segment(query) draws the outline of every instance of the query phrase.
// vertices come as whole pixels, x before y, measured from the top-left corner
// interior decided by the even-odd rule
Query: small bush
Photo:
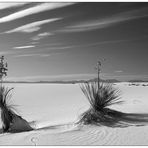
[[[25,119],[24,119],[20,116],[16,114],[15,110],[14,105],[10,104],[11,93],[10,93],[13,88],[7,88],[3,86],[0,89],[0,104],[1,114],[2,126],[3,132],[17,132],[28,131],[33,130],[33,129]]]
[[[119,96],[119,90],[115,89],[111,84],[101,83],[100,84],[98,89],[98,82],[90,82],[88,83],[84,83],[80,85],[81,89],[88,100],[90,104],[90,108],[85,112],[82,114],[80,119],[78,123],[89,124],[100,124],[106,122],[114,122],[116,117],[121,116],[120,112],[109,109],[108,107],[115,104],[119,104],[123,102]]]
[[[10,124],[12,121],[13,115],[15,114],[13,110],[14,109],[13,105],[11,105],[9,101],[10,101],[11,95],[10,93],[13,88],[7,88],[3,86],[1,86],[0,89],[0,103],[1,115],[3,130],[4,132],[8,130],[10,126]]]

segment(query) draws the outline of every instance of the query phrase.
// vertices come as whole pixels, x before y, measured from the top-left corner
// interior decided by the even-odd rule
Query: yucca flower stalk
[[[14,105],[10,104],[10,101],[9,103],[11,96],[11,90],[14,88],[8,88],[4,86],[3,85],[3,77],[8,75],[7,74],[8,69],[7,68],[8,64],[6,63],[4,63],[4,56],[1,56],[0,59],[0,82],[1,80],[0,89],[0,104],[1,114],[2,128],[3,132],[17,132],[28,131],[33,130],[33,129],[25,119],[24,119],[20,116],[14,111],[15,109]]]
[[[80,84],[80,87],[82,91],[88,100],[90,104],[90,108],[82,114],[78,123],[89,124],[100,124],[110,122],[114,123],[115,119],[116,121],[118,120],[117,117],[121,117],[123,114],[120,112],[107,108],[111,106],[111,105],[118,104],[122,103],[119,92],[119,90],[115,88],[109,83],[104,83],[100,81],[101,79],[100,80],[101,65],[102,65],[101,61],[98,61],[97,63],[97,67],[95,67],[97,71],[97,81],[92,82],[88,82]]]

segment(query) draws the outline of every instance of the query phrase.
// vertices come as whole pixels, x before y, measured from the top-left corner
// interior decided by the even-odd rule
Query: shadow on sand
[[[121,128],[125,128],[131,126],[147,126],[148,124],[148,113],[143,114],[133,113],[127,113],[119,112],[114,110],[108,109],[107,115],[103,114],[103,120],[100,120],[97,122],[86,123],[82,122],[81,118],[78,122],[74,123],[63,124],[59,125],[48,126],[36,129],[37,130],[50,130],[48,129],[52,130],[62,128],[66,126],[68,127],[72,127],[72,125],[78,126],[79,125],[85,125],[90,124],[100,126],[106,126],[114,128],[117,127]],[[79,130],[78,128],[74,128],[75,130]]]
[[[23,129],[23,127],[21,131],[19,127],[18,131],[16,127],[16,130],[9,130],[6,132],[4,132],[3,128],[0,128],[0,134],[7,133],[15,133],[28,132],[33,130],[35,129],[31,126],[36,123],[34,122],[36,121],[30,121],[32,122],[27,122],[30,127],[30,129]]]
[[[148,124],[148,113],[142,113],[144,114],[136,113],[125,113],[109,109],[107,110],[107,114],[103,114],[103,119],[98,118],[97,122],[93,120],[91,120],[91,123],[85,122],[84,124],[84,115],[82,120],[82,117],[78,122],[74,123],[63,124],[59,125],[46,126],[41,128],[33,129],[33,131],[46,130],[51,130],[63,128],[66,126],[68,127],[72,127],[74,125],[76,126],[81,125],[85,125],[90,124],[100,126],[105,126],[114,128],[116,127],[121,128],[125,128],[131,126],[147,126]],[[0,128],[0,134],[4,133],[3,132],[2,128],[1,130]],[[24,132],[28,132],[26,131],[21,131]],[[32,124],[32,122],[29,123]],[[33,122],[35,122],[34,120]]]
[[[97,113],[96,114],[95,116],[93,112],[93,114],[92,115],[90,110],[82,115],[80,119],[77,123],[78,124],[88,125],[89,124],[100,126],[103,126],[114,127],[112,128],[117,127],[123,128],[131,126],[144,126],[148,125],[148,113],[142,113],[144,114],[136,113],[125,113],[109,109],[106,109],[105,112],[101,112]],[[87,114],[88,113],[90,114]]]

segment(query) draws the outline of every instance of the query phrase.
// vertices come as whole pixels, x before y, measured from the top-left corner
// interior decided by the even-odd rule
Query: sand
[[[134,125],[129,126],[124,128],[118,127],[94,126],[95,125],[79,126],[75,125],[74,123],[78,118],[81,113],[88,109],[89,105],[87,100],[81,91],[78,84],[4,84],[10,87],[15,87],[12,96],[12,103],[18,105],[16,107],[18,112],[22,116],[28,121],[33,123],[31,124],[37,129],[29,132],[15,133],[10,133],[0,134],[0,145],[148,145],[148,124]],[[120,88],[122,99],[126,102],[121,105],[115,105],[111,108],[124,112],[129,113],[148,113],[148,99],[147,95],[148,89],[147,83],[135,83],[138,85],[129,85],[129,83],[119,83],[114,85],[114,87]]]

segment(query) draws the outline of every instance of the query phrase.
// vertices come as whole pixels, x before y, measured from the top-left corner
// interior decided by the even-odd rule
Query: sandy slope
[[[148,131],[147,133],[148,128],[147,126],[135,127],[119,128],[100,127],[92,126],[87,126],[80,128],[79,128],[66,125],[64,126],[59,126],[48,128],[50,129],[35,131],[28,132],[13,134],[4,134],[0,137],[0,141],[1,145],[147,145],[148,143]]]
[[[0,134],[0,145],[148,145],[148,127],[146,124],[142,126],[142,122],[139,126],[134,125],[122,128],[117,126],[116,128],[101,126],[87,126],[81,127],[71,123],[77,119],[78,115],[88,108],[88,103],[80,90],[78,85],[68,84],[9,84],[9,86],[14,86],[15,88],[13,96],[13,103],[20,105],[17,108],[21,113],[22,116],[29,121],[36,120],[36,128],[47,127],[45,128],[29,132],[18,133],[12,134],[8,133],[4,134]],[[148,113],[148,97],[147,99],[148,86],[142,86],[143,83],[138,86],[131,85],[130,87],[128,83],[120,83],[114,86],[120,88],[122,97],[125,101],[125,103],[119,106],[114,106],[111,108],[117,109],[124,112],[139,113]]]

